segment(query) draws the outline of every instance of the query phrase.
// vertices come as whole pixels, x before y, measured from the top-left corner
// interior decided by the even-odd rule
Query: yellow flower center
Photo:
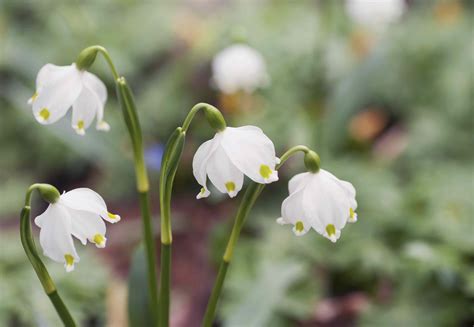
[[[50,111],[46,108],[42,108],[39,113],[39,115],[44,121],[48,120],[48,119],[50,116]]]
[[[260,167],[260,171],[259,171],[261,176],[265,179],[267,179],[271,176],[272,172],[272,171],[268,165],[261,165]]]
[[[229,193],[235,191],[235,183],[230,181],[230,182],[225,183],[225,186],[227,190]]]
[[[334,225],[332,224],[328,224],[326,227],[326,231],[329,237],[330,236],[334,235],[336,234],[336,230]]]
[[[74,258],[71,254],[67,254],[64,256],[66,263],[67,266],[72,266],[74,263]]]
[[[110,219],[116,219],[117,217],[118,216],[109,212],[107,214]]]
[[[304,231],[304,225],[302,221],[297,221],[295,225],[295,230],[300,233]]]
[[[96,234],[93,238],[93,242],[98,245],[102,245],[104,243],[105,239],[105,237],[104,236],[100,234]]]
[[[77,124],[77,127],[79,130],[83,130],[84,128],[84,122],[83,120],[79,120]]]

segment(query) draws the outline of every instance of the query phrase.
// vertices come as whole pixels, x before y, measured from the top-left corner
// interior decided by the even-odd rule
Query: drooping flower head
[[[357,222],[357,216],[355,212],[357,207],[357,203],[355,199],[356,192],[352,184],[348,182],[340,180],[328,171],[321,169],[316,172],[307,172],[296,175],[289,181],[289,195],[282,204],[281,211],[282,217],[278,218],[277,222],[282,225],[289,224],[293,225],[293,232],[298,236],[304,235],[312,228],[320,234],[334,242],[340,237],[341,231],[347,222]]]
[[[84,135],[86,130],[96,117],[96,128],[103,131],[107,131],[111,128],[104,120],[104,106],[107,99],[107,91],[105,85],[97,76],[84,70],[78,69],[75,63],[68,66],[58,66],[51,64],[47,64],[42,67],[38,73],[36,81],[36,91],[33,96],[29,99],[28,103],[32,105],[33,113],[37,121],[42,124],[51,124],[56,122],[64,116],[72,106],[72,128],[80,135]]]
[[[252,93],[258,88],[266,86],[270,80],[266,70],[265,60],[261,54],[255,49],[243,44],[235,44],[224,49],[215,56],[212,63],[213,80],[217,88],[222,92],[228,94],[232,94],[241,91],[248,93]]]
[[[245,126],[237,128],[228,127],[217,133],[214,138],[203,143],[198,149],[193,159],[193,173],[196,179],[202,188],[197,198],[207,197],[210,193],[207,187],[207,177],[218,190],[223,193],[227,193],[230,197],[234,197],[241,189],[243,184],[244,174],[255,182],[264,184],[273,182],[278,180],[278,174],[275,168],[278,160],[275,156],[275,149],[271,140],[264,134],[260,128],[253,126]]]
[[[99,248],[105,247],[107,240],[105,236],[106,232],[106,225],[103,220],[113,223],[120,221],[120,216],[107,211],[107,207],[102,197],[95,192],[87,188],[80,188],[62,194],[56,202],[50,204],[45,212],[35,218],[35,223],[40,229],[40,243],[45,255],[57,262],[63,263],[67,272],[74,270],[74,264],[80,260],[75,248],[72,235],[80,240],[83,245],[86,245],[87,241],[93,243]]]

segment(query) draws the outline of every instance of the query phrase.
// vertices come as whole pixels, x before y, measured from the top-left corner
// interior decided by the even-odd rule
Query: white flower
[[[357,216],[355,212],[357,207],[357,203],[355,199],[356,192],[352,184],[348,182],[340,180],[327,171],[321,169],[316,173],[306,172],[294,176],[289,182],[289,195],[282,204],[282,216],[276,220],[280,224],[292,224],[294,233],[298,236],[303,235],[311,228],[315,230],[320,234],[334,242],[340,237],[341,231],[347,222],[357,222]]]
[[[346,0],[346,11],[353,21],[358,24],[373,28],[382,27],[388,24],[396,21],[401,17],[405,10],[405,0]]]
[[[270,183],[278,180],[278,176],[275,166],[278,160],[275,156],[275,149],[271,140],[264,134],[260,128],[253,126],[245,126],[236,128],[227,127],[222,131],[215,134],[214,138],[203,143],[198,149],[193,159],[193,173],[197,181],[202,187],[201,192],[197,195],[197,199],[207,197],[210,193],[207,187],[207,176],[218,190],[223,193],[227,193],[230,197],[234,197],[241,190],[245,174],[254,181],[258,183]]]
[[[45,255],[57,262],[64,263],[67,272],[74,270],[74,264],[80,260],[75,248],[72,236],[78,238],[84,246],[88,241],[95,244],[99,248],[105,247],[106,243],[106,226],[103,219],[113,223],[120,221],[120,216],[108,212],[105,202],[99,194],[87,188],[80,188],[62,194],[56,202],[49,205],[45,212],[35,218],[35,223],[40,229],[40,243]]]
[[[264,59],[260,53],[254,49],[244,44],[235,44],[219,52],[214,58],[212,64],[213,80],[218,89],[222,92],[228,94],[232,94],[241,90],[251,94],[258,88],[266,86],[269,82],[269,78],[267,73]]]
[[[72,105],[73,110],[72,119],[72,126],[79,135],[84,135],[85,131],[96,117],[97,121],[96,128],[99,130],[107,131],[111,128],[103,119],[104,109],[104,105],[107,99],[107,91],[105,86],[101,80],[96,76],[88,72],[77,69],[76,64],[68,66],[58,66],[50,64],[44,65],[38,73],[36,81],[36,91],[28,102],[32,107],[35,118],[42,124],[51,124],[62,118]]]

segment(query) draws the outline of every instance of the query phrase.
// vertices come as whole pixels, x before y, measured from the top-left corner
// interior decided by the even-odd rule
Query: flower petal
[[[305,184],[301,182],[303,182],[309,177],[309,173],[307,172],[303,173],[301,173],[294,176],[290,179],[288,184],[289,192],[290,194],[296,191],[302,185],[304,185]]]
[[[85,211],[99,215],[104,219],[112,223],[116,223],[121,219],[119,215],[112,214],[107,211],[107,207],[104,200],[99,194],[88,188],[78,188],[65,193],[61,195],[60,200],[61,203],[71,209]]]
[[[73,240],[71,234],[71,218],[65,207],[60,204],[50,204],[44,213],[35,218],[35,224],[40,227],[40,243],[45,256],[47,256],[55,261],[65,263],[65,267],[67,271],[72,271],[74,268],[74,263],[80,260],[73,243]]]
[[[74,65],[64,68],[65,71],[52,83],[48,83],[38,91],[38,94],[32,102],[34,115],[38,122],[42,124],[50,124],[55,122],[64,116],[73,103],[77,99],[82,89],[81,74]]]
[[[218,146],[221,137],[220,133],[217,133],[214,138],[205,142],[199,147],[194,156],[192,165],[193,167],[193,174],[198,183],[202,186],[200,193],[198,193],[197,198],[207,197],[210,193],[207,188],[207,180],[206,167],[209,159]]]
[[[236,128],[228,127],[222,132],[223,136],[221,144],[232,162],[238,169],[254,181],[260,183],[269,183],[278,180],[278,175],[275,169],[276,161],[274,144],[258,127],[252,126],[244,126]]]
[[[47,86],[48,84],[52,84],[62,77],[68,72],[71,66],[59,66],[52,64],[45,64],[39,71],[37,75],[36,82],[36,89],[37,91],[43,87]]]
[[[72,125],[73,129],[80,135],[84,135],[86,130],[90,125],[95,117],[97,112],[102,105],[97,95],[93,92],[86,86],[82,87],[82,91],[73,104]]]
[[[310,215],[313,227],[320,233],[324,235],[325,227],[330,224],[334,225],[337,230],[341,230],[345,226],[350,209],[348,198],[346,192],[332,179],[327,177],[327,175],[319,173],[310,174],[311,177],[306,187],[304,198],[303,202],[304,202],[305,211]]]
[[[97,122],[96,127],[98,130],[109,131],[110,127],[104,120],[104,106],[107,99],[107,90],[105,85],[97,76],[93,74],[88,72],[84,72],[83,81],[84,85],[88,87],[93,93],[95,93],[99,100],[97,111]]]
[[[208,177],[213,184],[220,192],[229,194],[228,195],[232,198],[236,196],[242,187],[244,178],[243,174],[230,160],[222,146],[218,146],[211,156],[208,160],[206,170]]]
[[[305,211],[303,206],[304,192],[304,186],[288,196],[283,202],[281,207],[282,217],[276,221],[280,224],[293,224],[293,231],[297,236],[301,236],[305,234],[309,231],[312,226],[310,221],[307,219],[307,215]],[[303,180],[303,184],[307,183]]]
[[[68,209],[71,216],[71,221],[72,235],[79,239],[83,245],[86,245],[88,239],[90,243],[95,243],[97,247],[101,248],[105,247],[106,240],[105,236],[106,230],[106,226],[104,222],[100,216],[94,213],[89,212],[80,210]]]

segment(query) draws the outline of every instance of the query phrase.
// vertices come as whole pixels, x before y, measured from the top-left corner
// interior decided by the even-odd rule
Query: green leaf
[[[137,248],[132,258],[128,286],[128,302],[129,324],[131,326],[153,326],[153,316],[150,305],[149,287],[148,282],[146,264],[146,256],[143,244],[140,244]]]

